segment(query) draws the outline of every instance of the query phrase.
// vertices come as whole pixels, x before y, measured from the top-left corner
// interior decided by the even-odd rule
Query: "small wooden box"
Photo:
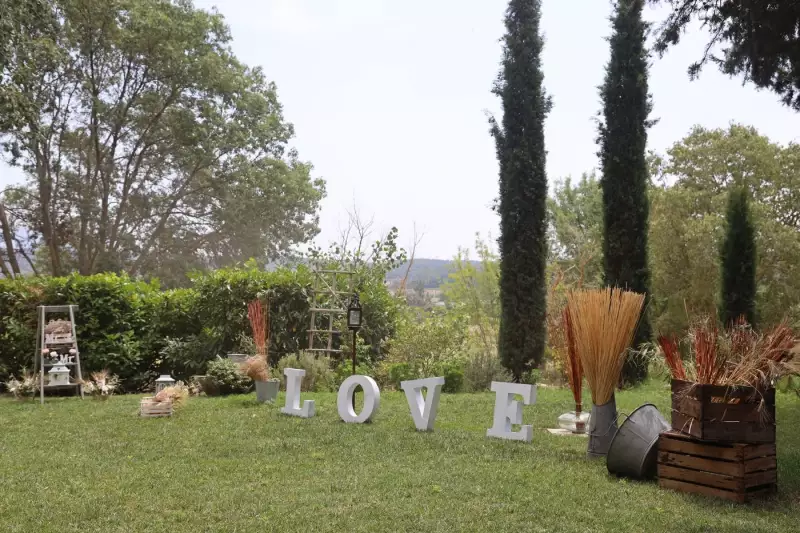
[[[753,498],[773,493],[777,490],[777,461],[775,444],[712,443],[701,441],[675,431],[661,433],[659,440],[658,465],[659,487],[716,497],[744,503]]]
[[[714,385],[705,385],[672,379],[672,428],[702,440],[718,442],[743,443],[774,443],[776,438],[775,417],[775,388],[762,391],[752,387],[730,387]]]
[[[173,404],[172,400],[168,400],[160,402],[155,401],[153,397],[146,397],[141,400],[140,407],[140,416],[145,417],[165,417],[172,416],[173,412]]]

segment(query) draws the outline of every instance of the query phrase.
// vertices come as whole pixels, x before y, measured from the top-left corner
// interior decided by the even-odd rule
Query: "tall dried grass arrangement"
[[[604,288],[606,289],[573,291],[568,297],[568,308],[575,338],[575,343],[582,367],[592,394],[592,400],[595,405],[604,405],[611,400],[616,385],[619,379],[627,351],[631,344],[644,303],[645,295],[616,288]]]
[[[671,337],[659,336],[658,341],[667,364],[670,370],[672,375],[675,379],[686,380],[687,378],[685,369],[681,357],[676,340]]]
[[[267,299],[267,306],[263,305],[260,299],[256,299],[248,304],[248,316],[253,334],[253,339],[257,350],[257,354],[266,359],[268,354],[269,311],[269,302]]]
[[[672,377],[702,384],[729,386],[750,386],[761,390],[773,387],[775,381],[785,376],[800,374],[800,341],[788,325],[786,320],[763,333],[756,332],[742,319],[737,320],[730,328],[719,330],[710,318],[705,317],[694,321],[689,332],[689,343],[694,364],[688,366],[683,373],[670,365]],[[667,351],[662,343],[662,348],[669,363]]]
[[[562,314],[562,319],[564,326],[564,334],[567,354],[566,361],[567,373],[569,384],[576,406],[576,416],[579,416],[582,410],[582,391],[583,371],[577,349],[573,327],[568,307],[564,307]]]

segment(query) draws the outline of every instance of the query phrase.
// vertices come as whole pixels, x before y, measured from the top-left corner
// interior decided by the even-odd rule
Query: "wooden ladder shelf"
[[[34,374],[39,371],[40,385],[39,389],[41,402],[43,405],[45,389],[52,390],[74,388],[81,398],[85,397],[82,385],[82,375],[75,323],[75,310],[79,307],[75,305],[58,305],[56,306],[38,306],[38,322],[36,346],[36,351],[34,357]],[[64,366],[70,369],[70,374],[74,370],[75,382],[63,385],[45,385],[45,367]],[[68,314],[71,327],[71,334],[56,334],[48,335],[46,331],[47,319],[48,314]],[[60,351],[66,350],[68,354],[71,349],[75,350],[73,362],[61,362],[55,363],[47,362],[43,350],[56,348]]]

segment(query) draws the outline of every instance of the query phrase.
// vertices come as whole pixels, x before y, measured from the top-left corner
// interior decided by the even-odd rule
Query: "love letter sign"
[[[522,414],[523,405],[531,405],[536,403],[536,386],[527,384],[492,382],[491,389],[496,395],[492,427],[487,430],[487,436],[496,438],[529,442],[532,440],[532,425],[522,425]],[[361,375],[354,375],[347,378],[340,386],[337,397],[337,408],[339,416],[344,422],[358,424],[372,421],[380,405],[380,390],[373,378]],[[405,392],[414,425],[418,431],[432,431],[436,420],[441,392],[445,379],[441,377],[432,377],[401,382],[401,389]],[[309,418],[315,416],[315,405],[313,400],[306,400],[301,404],[301,383],[306,370],[287,368],[283,371],[286,378],[286,402],[281,412],[288,415]],[[360,413],[356,413],[353,404],[353,396],[358,385],[364,392],[364,402]],[[512,425],[521,425],[520,431],[512,431]],[[521,397],[521,401],[515,399],[515,395]]]

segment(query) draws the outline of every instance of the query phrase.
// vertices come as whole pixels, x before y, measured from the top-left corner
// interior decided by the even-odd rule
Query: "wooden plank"
[[[767,444],[763,444],[753,445],[745,447],[744,452],[744,459],[747,460],[760,457],[776,456],[776,443],[769,443]]]
[[[745,478],[745,488],[748,489],[765,485],[777,483],[777,470],[773,469],[749,474]]]
[[[701,425],[699,420],[683,414],[679,412],[673,412],[671,425],[674,430],[691,435],[697,438],[702,438],[703,435]]]
[[[659,478],[659,486],[663,488],[670,489],[682,492],[698,494],[744,503],[745,499],[745,495],[726,490],[688,483],[677,480],[663,478]]]
[[[703,406],[698,400],[684,395],[673,395],[672,400],[672,407],[673,411],[697,419],[703,419]]]
[[[689,455],[679,454],[663,451],[659,451],[658,460],[658,464],[685,468],[720,474],[732,476],[744,477],[744,464],[741,462],[735,462],[705,458]]]
[[[662,433],[659,440],[659,451],[668,451],[716,459],[732,461],[740,461],[743,457],[742,447],[733,447],[729,445],[718,445],[706,443],[693,442],[687,437],[670,433]]]
[[[761,425],[760,423],[746,422],[731,423],[721,422],[706,422],[702,427],[700,438],[705,440],[716,441],[723,441],[745,443],[771,443],[775,441],[776,433],[774,424]]]
[[[744,463],[744,472],[749,473],[767,470],[773,470],[777,468],[777,459],[775,455],[770,457],[761,457],[749,460]]]
[[[658,464],[658,474],[659,478],[665,478],[677,480],[689,483],[705,485],[711,487],[734,491],[744,491],[743,479],[731,476],[669,466],[662,464]]]
[[[766,406],[759,408],[761,404],[757,403],[729,404],[731,403],[712,403],[703,406],[702,415],[702,420],[707,421],[744,422],[767,423],[774,422],[775,418],[774,413],[774,406]],[[688,411],[682,410],[679,412],[698,418],[701,417]]]

